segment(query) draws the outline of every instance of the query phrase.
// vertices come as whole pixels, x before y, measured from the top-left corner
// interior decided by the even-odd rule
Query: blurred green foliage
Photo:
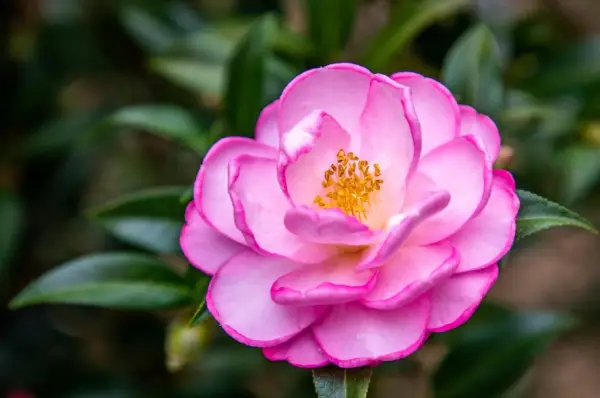
[[[257,115],[295,75],[309,68],[336,61],[358,62],[380,73],[409,69],[441,79],[461,101],[493,116],[514,156],[502,160],[516,177],[519,186],[568,205],[596,210],[600,173],[600,40],[584,30],[570,29],[565,15],[539,11],[517,13],[507,2],[455,0],[282,0],[196,1],[174,0],[55,0],[25,1],[9,0],[1,4],[3,95],[0,161],[0,296],[15,309],[36,303],[54,304],[0,312],[0,396],[15,388],[25,388],[42,397],[301,397],[314,395],[310,372],[266,361],[258,350],[241,346],[222,334],[207,314],[203,297],[209,280],[183,260],[177,242],[192,184],[203,155],[216,140],[227,135],[252,136]],[[516,311],[486,303],[469,324],[433,340],[449,350],[430,378],[435,397],[499,397],[515,385],[548,344],[578,323],[565,314]],[[591,226],[572,212],[522,191],[521,233],[528,234],[553,225]],[[416,360],[410,359],[381,367],[381,377],[409,373]],[[395,391],[372,390],[375,397],[397,396]],[[194,356],[181,352],[192,337]],[[63,308],[62,303],[86,305]],[[166,368],[172,358],[178,366]]]

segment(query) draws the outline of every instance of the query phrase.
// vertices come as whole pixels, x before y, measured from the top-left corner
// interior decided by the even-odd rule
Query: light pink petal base
[[[208,308],[211,313],[229,335],[244,344],[257,347],[266,347],[280,344],[288,340],[306,328],[323,314],[324,309],[320,307],[283,306],[276,303],[271,299],[270,288],[275,280],[285,274],[297,269],[299,265],[280,258],[261,256],[249,250],[245,250],[233,258],[217,271],[211,281],[206,299]]]
[[[295,366],[301,368],[315,368],[325,366],[330,362],[317,344],[310,330],[305,330],[291,340],[282,344],[272,347],[263,348],[264,355],[271,361],[286,361]]]
[[[321,322],[314,324],[313,329],[315,338],[331,362],[342,368],[350,368],[368,365],[374,362],[396,360],[410,355],[422,345],[427,336],[426,328],[429,316],[430,303],[428,297],[423,297],[401,308],[385,311],[371,309],[357,303],[334,306]]]
[[[485,295],[496,280],[498,275],[498,266],[495,264],[486,268],[476,271],[456,275],[434,288],[431,297],[431,314],[428,325],[428,329],[434,332],[444,332],[455,328],[461,325],[469,319],[477,308]]]

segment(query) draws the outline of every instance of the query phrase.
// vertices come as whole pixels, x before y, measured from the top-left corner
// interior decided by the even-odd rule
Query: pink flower
[[[188,207],[180,245],[191,263],[213,277],[206,298],[211,313],[231,337],[247,345],[262,347],[267,358],[309,368],[333,363],[341,367],[355,367],[404,358],[419,348],[431,332],[443,332],[459,326],[470,317],[497,278],[499,259],[509,250],[514,238],[518,201],[512,176],[507,171],[491,169],[499,153],[500,138],[493,120],[466,106],[459,106],[448,90],[437,81],[412,73],[397,73],[390,78],[351,64],[336,64],[305,72],[291,81],[279,99],[264,109],[257,123],[255,139],[228,137],[216,143],[205,158],[195,183],[194,201]]]

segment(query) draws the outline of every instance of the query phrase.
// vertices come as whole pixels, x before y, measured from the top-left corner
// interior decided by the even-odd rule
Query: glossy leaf
[[[23,209],[21,204],[14,195],[4,192],[0,192],[0,224],[3,226],[0,229],[0,282],[5,279],[6,271],[12,259],[21,236],[23,225]]]
[[[563,197],[569,203],[573,202],[587,194],[600,179],[600,148],[579,146],[573,146],[568,148],[560,154],[560,162],[564,175],[564,181],[562,185]]]
[[[482,305],[469,323],[442,336],[449,344],[449,352],[440,365],[433,377],[433,385],[436,398],[449,398],[478,397],[495,398],[500,397],[520,379],[536,357],[558,336],[575,324],[571,318],[552,313],[518,313],[490,305]]]
[[[89,215],[100,222],[111,233],[118,238],[147,250],[159,253],[179,253],[179,235],[183,222],[186,204],[180,201],[181,195],[188,189],[184,187],[168,187],[162,188],[150,189],[116,199],[90,211]]]
[[[331,366],[315,369],[313,369],[313,379],[318,398],[366,398],[372,373],[372,369],[369,367],[349,369],[342,369]]]
[[[327,63],[336,60],[344,48],[350,36],[354,23],[358,4],[358,0],[308,0],[305,2],[308,19],[308,28],[309,36],[315,48],[319,53],[321,62]]]
[[[572,226],[582,228],[594,233],[598,232],[594,225],[578,214],[558,204],[530,192],[522,190],[516,190],[520,200],[520,207],[517,219],[517,228],[516,239],[518,240],[532,234],[549,228],[561,226]]]
[[[442,77],[445,84],[462,103],[472,106],[482,113],[497,115],[502,106],[504,94],[503,83],[500,69],[501,65],[500,50],[492,32],[485,25],[476,25],[465,33],[462,37],[457,40],[450,50],[445,60],[442,72]]]
[[[236,47],[227,70],[227,84],[225,99],[226,114],[230,125],[236,134],[249,134],[253,132],[258,115],[265,104],[264,88],[265,86],[267,61],[274,45],[277,28],[276,20],[273,15],[267,14],[256,21],[252,26],[247,34]]]
[[[390,72],[388,68],[394,57],[398,54],[421,32],[427,27],[454,14],[470,4],[470,0],[408,0],[399,2],[392,14],[388,24],[375,39],[370,49],[366,54],[362,63],[374,71],[383,72]]]
[[[76,304],[123,309],[148,309],[170,308],[188,305],[191,300],[190,290],[184,280],[166,264],[159,260],[143,254],[118,252],[87,255],[68,262],[51,270],[30,284],[11,301],[10,307],[14,309],[30,305],[50,303]]]

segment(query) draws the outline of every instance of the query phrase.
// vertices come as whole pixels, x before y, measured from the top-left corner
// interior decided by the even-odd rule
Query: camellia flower
[[[283,360],[300,367],[319,367],[331,363],[343,367],[357,367],[402,358],[418,350],[430,333],[448,331],[467,321],[497,278],[498,261],[512,245],[519,202],[511,174],[492,168],[501,147],[498,131],[491,119],[466,106],[459,106],[448,90],[438,82],[414,73],[403,72],[386,77],[352,64],[335,64],[302,73],[288,85],[279,99],[264,109],[257,123],[255,138],[227,137],[215,144],[205,158],[195,182],[194,199],[187,209],[180,245],[192,265],[213,276],[207,294],[207,307],[226,332],[241,343],[261,348],[270,360]]]

